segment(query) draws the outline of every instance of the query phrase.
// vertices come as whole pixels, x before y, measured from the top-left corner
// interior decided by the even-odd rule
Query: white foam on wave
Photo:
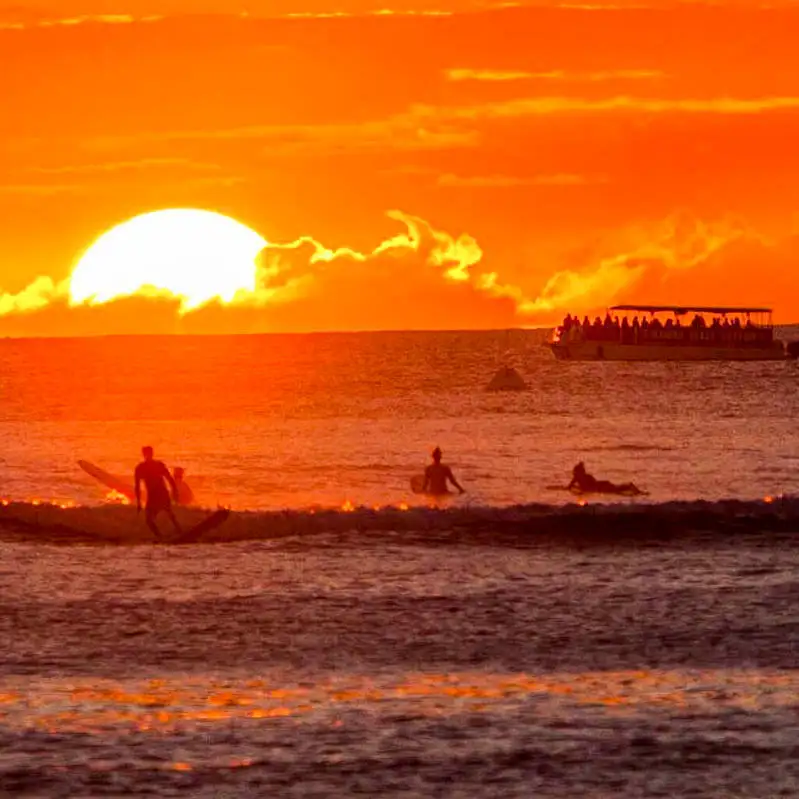
[[[799,521],[799,498],[783,497],[758,500],[678,501],[659,503],[568,504],[564,505],[529,504],[506,507],[477,506],[441,508],[419,507],[401,507],[292,510],[276,511],[234,511],[223,525],[205,536],[208,541],[268,539],[326,533],[359,532],[453,532],[476,531],[484,533],[514,531],[533,534],[539,530],[569,532],[590,530],[593,526],[606,532],[615,525],[626,528],[633,524],[645,531],[664,524],[675,526],[701,523],[710,527],[748,526],[754,528],[766,520]],[[109,505],[96,507],[5,501],[0,506],[0,532],[29,540],[141,543],[152,539],[142,516],[131,506]],[[208,515],[208,510],[177,508],[177,514],[182,526],[192,526]],[[158,525],[167,536],[171,533],[169,521],[161,516]]]

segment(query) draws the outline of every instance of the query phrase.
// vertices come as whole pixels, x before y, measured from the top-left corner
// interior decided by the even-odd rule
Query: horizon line
[[[544,331],[556,329],[558,324],[549,325],[488,328],[459,328],[365,329],[337,330],[285,331],[199,333],[112,333],[48,335],[8,335],[0,334],[0,341],[48,341],[90,339],[153,338],[173,337],[178,338],[234,337],[257,336],[300,336],[345,335],[392,334],[407,333],[420,334],[443,333],[499,333]],[[799,321],[773,323],[773,327],[792,327],[799,326]]]

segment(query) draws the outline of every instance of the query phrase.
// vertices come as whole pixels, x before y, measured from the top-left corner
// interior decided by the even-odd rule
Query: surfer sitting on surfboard
[[[442,452],[438,446],[432,452],[433,463],[426,468],[422,493],[427,493],[433,495],[444,495],[450,493],[447,484],[448,481],[458,489],[459,493],[464,493],[464,490],[455,478],[450,467],[441,463]]]
[[[576,489],[584,493],[631,493],[638,494],[643,493],[639,488],[632,483],[617,484],[604,480],[598,480],[591,475],[587,473],[584,463],[581,460],[573,469],[573,477],[567,488],[570,490]]]
[[[179,502],[178,488],[174,479],[163,462],[154,460],[153,456],[154,452],[152,446],[143,446],[142,451],[144,461],[137,466],[134,473],[134,483],[137,506],[137,512],[141,512],[141,481],[145,483],[146,491],[145,518],[147,525],[153,533],[156,539],[160,540],[160,533],[155,523],[155,519],[162,510],[168,515],[176,531],[180,534],[181,530],[172,510],[169,491],[165,482],[169,484],[175,501]]]

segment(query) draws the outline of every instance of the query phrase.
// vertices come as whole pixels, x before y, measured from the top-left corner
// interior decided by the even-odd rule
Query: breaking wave
[[[266,511],[233,511],[225,523],[202,537],[201,543],[207,543],[355,535],[359,544],[380,543],[446,544],[473,543],[489,545],[531,546],[555,543],[654,543],[697,534],[714,535],[782,533],[799,545],[799,498],[783,496],[759,500],[681,501],[658,503],[569,504],[560,506],[533,504],[504,507],[401,507]],[[0,540],[55,544],[145,544],[153,541],[142,519],[130,506],[110,505],[95,507],[4,501],[0,508]],[[208,514],[208,510],[178,508],[178,516],[184,527],[198,523]],[[165,518],[159,523],[166,536],[169,532],[169,522]]]

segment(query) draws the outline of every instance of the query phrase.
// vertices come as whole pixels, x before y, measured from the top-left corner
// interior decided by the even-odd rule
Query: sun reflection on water
[[[372,680],[354,678],[345,684],[325,681],[307,688],[271,685],[265,679],[222,685],[196,678],[153,679],[137,685],[107,682],[71,684],[55,680],[41,681],[0,694],[0,726],[15,729],[33,727],[53,733],[74,732],[99,734],[112,728],[120,732],[164,732],[187,726],[298,717],[311,713],[336,713],[341,706],[383,708],[412,705],[417,716],[500,710],[505,703],[534,702],[539,712],[565,703],[573,708],[583,706],[603,713],[701,710],[721,706],[750,710],[773,706],[790,707],[799,688],[799,676],[789,673],[768,674],[743,671],[661,671],[591,672],[559,675],[447,674],[410,675],[396,682],[377,684]]]

